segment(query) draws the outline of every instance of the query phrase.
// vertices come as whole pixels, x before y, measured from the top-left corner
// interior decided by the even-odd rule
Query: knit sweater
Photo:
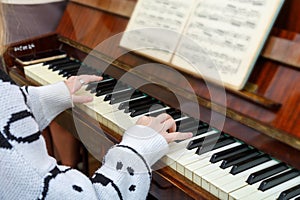
[[[45,142],[41,132],[51,121],[57,115],[64,110],[72,106],[71,99],[66,85],[62,82],[46,86],[36,87],[19,87],[11,83],[4,73],[0,73],[0,175],[1,179],[0,184],[0,199],[23,199],[21,200],[30,199],[85,199],[89,200],[98,199],[145,199],[149,189],[151,178],[151,166],[166,153],[168,145],[165,139],[159,134],[152,129],[146,126],[136,125],[130,128],[125,132],[121,143],[116,145],[109,149],[104,159],[104,164],[89,178],[77,170],[57,164],[56,160],[48,155]]]

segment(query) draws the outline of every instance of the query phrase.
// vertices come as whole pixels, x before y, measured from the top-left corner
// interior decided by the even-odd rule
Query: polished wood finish
[[[220,95],[223,89],[218,86],[211,84],[207,85],[204,81],[190,74],[179,72],[184,76],[178,77],[178,71],[173,69],[169,66],[162,66],[158,69],[149,67],[142,72],[131,72],[135,67],[147,63],[155,63],[154,61],[129,52],[119,46],[120,37],[114,36],[124,31],[129,20],[126,15],[119,15],[88,3],[84,3],[80,0],[76,0],[69,3],[57,31],[58,35],[52,34],[14,44],[9,48],[5,55],[8,70],[15,80],[25,81],[22,72],[22,66],[18,66],[13,58],[23,54],[33,53],[28,51],[15,52],[14,47],[32,42],[36,44],[35,52],[54,48],[59,48],[66,51],[71,56],[83,60],[100,69],[105,69],[108,62],[110,66],[106,72],[116,78],[121,78],[126,72],[128,84],[137,85],[147,81],[152,84],[145,85],[141,90],[159,99],[172,107],[179,107],[180,100],[194,105],[199,105],[201,116],[191,110],[187,113],[200,119],[225,132],[300,170],[299,156],[300,152],[300,79],[299,62],[300,54],[299,50],[300,18],[298,14],[300,4],[299,0],[287,0],[282,10],[262,53],[262,55],[258,60],[249,80],[250,84],[255,85],[255,89],[250,91],[246,90],[239,92],[226,90],[226,99],[225,103],[216,98],[211,99],[210,92]],[[214,199],[214,197],[172,170],[167,167],[155,172],[155,176],[164,180],[157,181],[168,183],[188,198],[201,199]],[[81,121],[88,127],[93,127],[95,133],[101,128],[115,143],[121,140],[120,136],[108,128],[100,124],[79,111],[76,111]],[[216,121],[209,120],[212,115],[220,117],[226,116],[224,127]],[[169,188],[162,186],[156,186],[155,179],[152,188],[156,188],[153,192],[158,188]],[[196,93],[196,100],[192,97]],[[153,195],[159,197],[161,193]]]
[[[98,1],[92,0],[72,0],[73,2],[77,2],[77,3],[99,9],[119,15],[123,16],[130,17],[134,9],[137,0],[102,0]]]

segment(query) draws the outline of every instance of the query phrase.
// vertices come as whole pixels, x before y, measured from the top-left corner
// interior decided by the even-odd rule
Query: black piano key
[[[118,98],[122,98],[124,96],[130,97],[128,95],[133,93],[135,89],[133,88],[127,87],[129,88],[127,88],[123,90],[118,91],[108,94],[104,97],[104,101],[109,101],[113,98],[111,97]]]
[[[133,100],[129,102],[124,102],[119,105],[118,109],[121,110],[126,109],[124,110],[129,109],[130,106],[135,105],[139,105],[146,104],[150,101],[151,101],[155,99],[149,96],[145,96],[144,98]],[[129,112],[128,110],[127,114]]]
[[[181,131],[186,132],[193,132],[195,131],[200,132],[198,131],[203,132],[207,132],[209,128],[209,125],[207,124],[205,125],[201,123],[200,123],[197,125],[186,127],[181,128]]]
[[[266,178],[276,174],[285,170],[289,168],[288,167],[286,164],[282,163],[279,163],[275,165],[269,167],[253,173],[249,175],[246,182],[251,185]]]
[[[171,115],[174,120],[184,117],[182,113],[180,112],[182,111],[175,110],[173,111],[167,111],[166,113],[170,115],[170,117]]]
[[[51,69],[55,66],[61,64],[66,63],[71,61],[70,58],[67,57],[65,58],[54,60],[44,62],[43,65],[49,65],[48,68],[49,69]]]
[[[220,161],[229,157],[240,153],[244,151],[249,150],[249,149],[248,145],[244,144],[240,144],[242,145],[239,145],[235,147],[219,152],[216,153],[212,155],[211,159],[210,157],[210,162],[213,163],[219,162]]]
[[[285,182],[300,175],[300,171],[295,169],[293,169],[286,172],[284,172],[262,181],[258,189],[258,190],[265,191],[284,182]]]
[[[156,104],[160,104],[160,102],[156,99],[152,99],[154,100],[150,101],[146,104],[141,104],[133,106],[128,109],[125,109],[125,113],[130,112],[135,112],[141,110],[147,109],[148,110],[152,105]]]
[[[97,87],[97,89],[96,96],[100,96],[109,94],[110,93],[120,91],[125,89],[129,87],[126,85],[119,85],[117,86],[113,84],[111,85],[110,85],[103,87],[100,89]]]
[[[220,168],[224,169],[232,166],[233,165],[243,161],[260,154],[256,149],[251,149],[246,151],[245,151],[241,153],[234,155],[223,160],[220,166]]]
[[[201,122],[196,120],[193,118],[191,118],[191,120],[180,122],[182,123],[178,122],[178,124],[176,121],[177,125],[178,127],[179,125],[180,129],[183,129],[181,130],[189,129],[193,129],[198,128]]]
[[[133,99],[144,96],[144,94],[138,91],[134,92],[130,97],[127,95],[125,95],[117,97],[113,96],[111,100],[110,99],[110,104],[114,104],[118,103],[131,99]]]
[[[146,106],[141,109],[135,110],[132,111],[130,115],[131,117],[135,117],[146,113],[161,109],[166,106],[164,106],[164,105],[160,103],[156,103],[156,104]]]
[[[200,122],[191,117],[178,121],[176,121],[177,130],[181,131],[182,129],[191,127],[192,126],[198,127],[198,126]]]
[[[79,64],[79,65],[81,64],[76,61],[70,61],[70,62],[54,65],[51,69],[53,70],[51,71],[56,71],[61,69],[65,67],[71,66],[75,66]]]
[[[61,75],[65,75],[66,76],[70,74],[71,76],[71,74],[74,75],[75,74],[76,75],[78,73],[79,67],[77,68],[70,69],[64,70],[59,70],[58,74]]]
[[[278,200],[287,200],[297,196],[300,195],[300,184],[297,185],[282,192],[281,193],[278,198]]]
[[[237,141],[235,140],[231,137],[223,137],[225,138],[221,138],[215,142],[216,141],[212,141],[208,143],[205,143],[205,145],[203,145],[196,150],[196,154],[200,155],[210,151],[215,150],[222,147],[226,146],[235,142]]]
[[[77,70],[82,66],[81,63],[75,63],[75,64],[64,66],[59,68],[58,70],[59,72],[64,71],[71,71],[75,69],[77,69]]]
[[[99,82],[90,82],[92,83],[88,83],[87,86],[85,90],[88,91],[94,89],[92,88],[96,88]]]
[[[106,82],[116,80],[112,78],[105,78],[98,82],[89,83],[86,89],[88,91],[89,89],[91,93],[95,93],[98,91],[96,91],[98,86],[100,87],[107,83],[109,85],[111,84]]]
[[[271,160],[270,156],[269,156],[265,154],[261,154],[263,155],[256,156],[239,163],[235,164],[231,169],[230,173],[234,175],[235,175],[241,172],[245,171],[258,165],[266,162],[270,160]]]
[[[103,80],[98,83],[97,87],[92,90],[91,89],[91,93],[97,93],[108,88],[112,88],[115,87],[115,86],[117,82],[117,80],[112,78],[111,79],[107,79]]]
[[[225,136],[224,134],[214,133],[216,134],[209,135],[205,137],[201,137],[190,141],[187,146],[186,148],[189,150],[191,150],[198,147],[202,146],[202,145],[204,141],[208,142],[212,141],[216,141],[221,138],[224,138]]]

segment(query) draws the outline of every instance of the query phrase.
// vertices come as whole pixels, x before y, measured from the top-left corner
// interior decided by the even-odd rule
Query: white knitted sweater
[[[148,192],[151,179],[151,165],[153,164],[166,153],[168,145],[163,137],[152,129],[144,126],[134,126],[125,132],[121,143],[111,148],[105,157],[104,165],[99,169],[95,173],[90,179],[80,172],[74,169],[65,166],[57,165],[56,160],[48,155],[44,139],[40,131],[44,129],[54,117],[64,110],[72,105],[70,97],[66,85],[62,82],[53,85],[38,87],[19,87],[9,82],[0,70],[0,175],[1,179],[0,184],[0,200],[23,199],[73,199],[87,200],[100,199],[132,199],[137,200],[146,198]]]

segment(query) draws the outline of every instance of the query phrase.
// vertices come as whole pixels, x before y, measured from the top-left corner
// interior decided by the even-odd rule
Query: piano
[[[76,123],[89,135],[83,143],[91,143],[94,148],[104,135],[115,143],[120,141],[123,131],[135,122],[142,115],[156,115],[162,112],[166,112],[173,116],[180,131],[193,131],[194,137],[184,141],[177,141],[171,144],[169,153],[159,161],[157,168],[154,172],[150,192],[151,196],[156,199],[300,199],[300,84],[300,41],[299,14],[300,4],[298,0],[286,0],[283,7],[245,88],[239,92],[226,89],[226,103],[222,102],[219,98],[211,98],[211,93],[218,95],[223,89],[216,85],[207,86],[204,81],[192,75],[172,69],[170,66],[161,65],[157,68],[154,61],[125,50],[119,46],[120,38],[113,36],[125,30],[136,1],[132,0],[112,1],[70,0],[56,32],[22,41],[9,45],[3,56],[6,64],[5,69],[19,85],[43,85],[66,79],[71,75],[89,73],[102,75],[105,79],[99,83],[86,85],[80,92],[94,95],[94,100],[91,104],[76,105],[74,109],[63,112],[56,120],[81,140]],[[155,64],[140,71],[137,66],[151,63]],[[29,57],[32,64],[19,61]],[[185,107],[181,107],[181,102],[185,102]],[[194,107],[199,108],[199,112],[195,111]],[[55,56],[47,57],[54,52]],[[178,78],[178,72],[183,76]],[[91,152],[95,155],[99,152]]]

